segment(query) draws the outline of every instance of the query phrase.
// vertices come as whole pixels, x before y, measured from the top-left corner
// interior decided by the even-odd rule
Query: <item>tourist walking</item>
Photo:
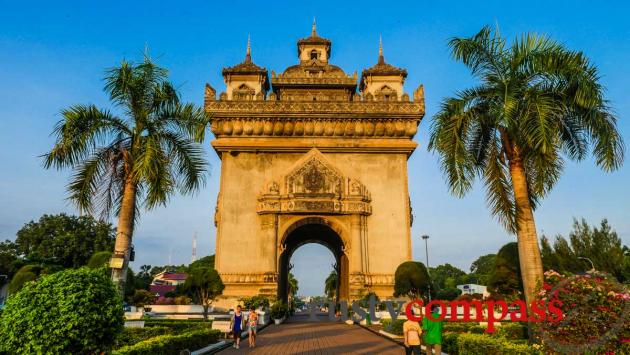
[[[234,339],[234,348],[239,349],[240,345],[241,332],[244,328],[245,320],[244,316],[242,312],[242,308],[239,304],[231,318],[230,329],[232,330]]]
[[[254,307],[251,307],[250,312],[248,316],[247,327],[249,336],[248,340],[249,344],[250,349],[251,348],[255,347],[255,342],[257,334],[258,315],[256,312]]]
[[[437,320],[440,316],[439,312],[440,306],[434,306],[431,311],[431,316],[433,320],[426,316],[423,318],[422,325],[424,336],[423,341],[426,347],[426,351],[427,355],[431,355],[436,354],[440,355],[441,353],[442,338],[443,322],[442,320]]]
[[[404,342],[406,355],[414,354],[415,355],[421,355],[421,341],[422,329],[419,323],[411,320],[406,320],[403,324]]]

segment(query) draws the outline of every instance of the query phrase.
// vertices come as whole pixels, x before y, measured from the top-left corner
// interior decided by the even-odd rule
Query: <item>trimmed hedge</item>
[[[463,333],[465,334],[459,334],[456,339],[457,347],[457,352],[454,354],[465,355],[485,355],[489,354],[496,355],[543,355],[543,352],[535,346],[531,346],[526,343],[517,343],[504,338],[485,335]],[[452,350],[447,353],[453,354]]]
[[[406,320],[397,319],[392,325],[392,319],[386,318],[388,319],[382,319],[381,318],[380,323],[383,328],[383,330],[389,333],[402,336],[403,334],[403,325]]]
[[[183,349],[194,350],[200,349],[218,341],[221,333],[217,330],[205,329],[200,329],[179,335],[165,335],[157,336],[130,346],[123,347],[112,352],[113,355],[142,355],[146,354],[159,355],[166,355],[179,354]]]
[[[115,348],[121,348],[125,346],[129,346],[149,339],[158,336],[164,335],[168,335],[172,334],[172,330],[170,328],[161,326],[152,326],[154,327],[136,328],[124,328],[122,332],[118,336],[116,340],[116,344]]]
[[[459,333],[447,332],[443,334],[442,341],[442,351],[450,355],[457,355],[458,353],[458,344],[457,340],[460,335]]]
[[[495,327],[495,331],[493,335],[506,338],[506,339],[519,340],[528,339],[528,329],[526,324],[518,323],[502,323],[501,326]]]
[[[445,322],[443,327],[444,332],[465,333],[481,334],[485,333],[487,328],[479,325],[478,323],[468,322]]]
[[[165,327],[170,329],[174,333],[180,333],[198,329],[210,329],[213,321],[193,320],[183,320],[161,319],[157,319],[155,320],[145,320],[145,327]]]

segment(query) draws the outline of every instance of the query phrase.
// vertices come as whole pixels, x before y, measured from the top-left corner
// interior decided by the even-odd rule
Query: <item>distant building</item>
[[[167,293],[175,290],[177,286],[183,284],[187,278],[188,275],[184,273],[176,273],[164,271],[155,276],[150,286],[150,291],[155,294],[159,296],[164,297]]]
[[[470,294],[468,295],[477,294],[481,294],[485,297],[489,296],[489,294],[486,286],[475,284],[464,284],[462,285],[457,285],[457,288],[461,290],[463,295],[464,294]]]

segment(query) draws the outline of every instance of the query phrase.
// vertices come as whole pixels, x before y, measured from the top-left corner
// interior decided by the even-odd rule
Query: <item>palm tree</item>
[[[332,299],[336,297],[338,280],[336,269],[333,269],[325,281],[325,293],[328,298]]]
[[[145,54],[143,62],[137,63],[123,61],[120,66],[109,69],[106,73],[104,90],[121,116],[92,105],[75,105],[61,111],[63,118],[55,127],[53,133],[57,139],[51,151],[44,156],[44,167],[49,168],[70,168],[74,171],[68,186],[69,198],[83,213],[100,213],[102,219],[107,219],[113,210],[118,216],[118,221],[113,260],[120,263],[112,269],[112,278],[123,291],[129,260],[134,224],[138,218],[140,205],[150,209],[160,205],[165,205],[171,195],[177,190],[184,194],[196,192],[204,183],[207,166],[201,144],[208,121],[203,111],[192,104],[182,104],[175,89],[167,80],[167,70],[158,66]]]
[[[289,292],[288,292],[290,297],[293,298],[295,297],[299,288],[298,287],[298,281],[291,272],[290,274],[289,272],[288,278]]]
[[[497,31],[485,27],[471,38],[453,38],[449,43],[454,58],[469,67],[472,73],[480,82],[477,86],[461,91],[455,96],[444,100],[432,123],[429,150],[440,153],[440,163],[452,193],[460,197],[469,191],[476,176],[485,183],[487,201],[493,213],[511,233],[516,233],[523,281],[527,302],[533,300],[535,287],[542,277],[542,265],[533,214],[533,210],[559,179],[566,159],[582,161],[592,149],[597,165],[606,171],[616,170],[622,164],[624,152],[623,142],[616,128],[616,118],[609,107],[596,69],[582,53],[569,50],[564,46],[542,35],[528,34],[518,37],[510,47]]]

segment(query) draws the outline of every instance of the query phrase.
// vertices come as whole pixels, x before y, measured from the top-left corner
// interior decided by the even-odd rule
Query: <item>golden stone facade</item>
[[[407,71],[385,63],[381,47],[377,64],[363,71],[359,86],[357,74],[348,75],[340,68],[329,63],[332,43],[318,35],[314,24],[311,36],[298,41],[298,64],[268,78],[267,70],[252,63],[249,42],[245,61],[222,71],[227,90],[218,96],[213,88],[206,84],[205,109],[212,117],[213,147],[221,159],[221,174],[215,221],[217,229],[215,266],[226,287],[218,305],[230,307],[240,298],[260,294],[286,298],[288,273],[292,253],[303,244],[314,242],[328,247],[334,254],[340,275],[339,298],[353,300],[373,290],[381,298],[392,297],[395,269],[401,263],[411,259],[411,210],[408,192],[407,160],[417,146],[413,139],[424,113],[424,93],[421,85],[413,92],[413,102],[402,89]]]

